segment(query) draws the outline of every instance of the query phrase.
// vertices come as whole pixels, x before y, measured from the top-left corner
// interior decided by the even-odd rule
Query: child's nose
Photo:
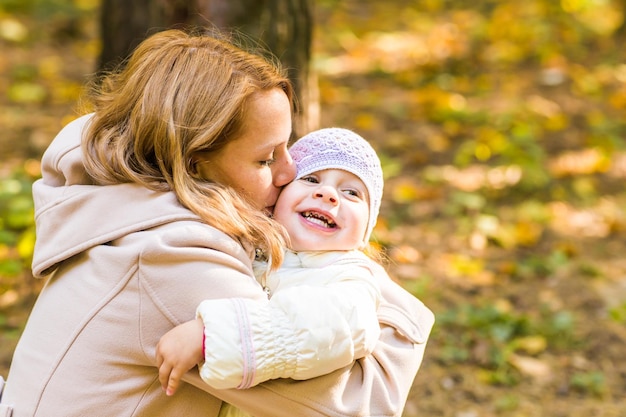
[[[320,186],[314,193],[314,198],[320,198],[324,201],[333,204],[337,204],[338,200],[337,194],[334,188],[327,186]]]

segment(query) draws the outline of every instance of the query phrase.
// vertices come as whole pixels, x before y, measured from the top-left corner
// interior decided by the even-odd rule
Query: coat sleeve
[[[140,329],[141,342],[146,358],[154,358],[157,344],[162,335],[173,327],[193,319],[198,305],[204,300],[238,297],[253,300],[263,300],[267,299],[261,287],[252,275],[251,263],[240,244],[214,229],[196,222],[178,222],[178,224],[167,225],[144,232],[147,236],[127,237],[136,239],[138,244],[142,246],[137,272],[138,282]]]
[[[224,300],[205,300],[198,307],[198,315],[205,322],[205,361],[200,367],[200,373],[204,381],[216,388],[247,388],[271,379],[281,378],[308,379],[332,372],[347,365],[371,352],[379,338],[380,330],[376,313],[379,300],[379,292],[368,267],[351,267],[349,275],[324,286],[304,285],[293,286],[277,291],[270,300],[258,301],[239,298]],[[312,274],[322,270],[311,269]]]
[[[249,389],[216,389],[205,383],[195,369],[185,374],[183,380],[195,387],[258,417],[327,416],[357,417],[374,416],[400,416],[423,357],[427,339],[434,321],[432,313],[417,299],[385,276],[374,275],[382,296],[377,315],[381,328],[381,333],[372,353],[329,374],[307,380],[279,379],[267,381]],[[156,344],[161,336],[173,326],[193,318],[195,309],[203,300],[235,297],[252,300],[266,300],[266,295],[252,276],[252,270],[236,242],[223,238],[223,243],[216,245],[216,236],[194,225],[182,234],[180,230],[166,231],[147,246],[142,253],[138,273],[141,277],[138,290],[141,295],[141,330],[146,358],[154,362]]]
[[[334,417],[401,416],[412,385],[423,359],[426,343],[434,322],[434,314],[422,303],[388,278],[380,280],[382,299],[378,314],[381,325],[381,334],[372,353],[332,373],[308,380],[279,379],[266,382],[246,390],[217,390],[203,383],[196,372],[187,373],[185,381],[206,390],[223,400],[257,417],[290,417],[294,415],[310,417],[330,416]]]

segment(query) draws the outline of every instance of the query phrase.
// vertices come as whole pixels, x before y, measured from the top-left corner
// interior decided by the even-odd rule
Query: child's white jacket
[[[200,374],[205,382],[215,388],[248,388],[270,379],[283,378],[308,379],[332,372],[372,352],[380,334],[377,310],[380,300],[380,291],[373,275],[383,270],[360,251],[291,252],[287,250],[282,268],[268,276],[266,284],[270,291],[271,299],[264,301],[239,298],[206,300],[200,304],[197,313],[205,322],[205,361],[200,368]]]

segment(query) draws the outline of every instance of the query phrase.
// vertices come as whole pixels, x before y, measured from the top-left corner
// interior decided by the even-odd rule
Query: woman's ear
[[[190,175],[192,176],[196,176],[197,174],[197,161],[195,158],[191,157],[189,157],[188,164],[188,170]]]
[[[199,166],[200,164],[204,164],[209,163],[205,153],[200,152],[196,152],[189,157],[188,164],[189,174],[193,177],[198,178],[200,177]]]

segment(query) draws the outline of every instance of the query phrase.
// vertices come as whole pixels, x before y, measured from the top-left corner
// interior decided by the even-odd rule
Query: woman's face
[[[198,161],[197,168],[201,177],[232,187],[242,195],[247,197],[256,207],[271,213],[282,187],[295,178],[295,166],[289,154],[287,146],[291,131],[291,112],[289,99],[283,91],[278,89],[256,93],[248,102],[242,132],[240,136],[230,141],[220,150],[206,155]]]

